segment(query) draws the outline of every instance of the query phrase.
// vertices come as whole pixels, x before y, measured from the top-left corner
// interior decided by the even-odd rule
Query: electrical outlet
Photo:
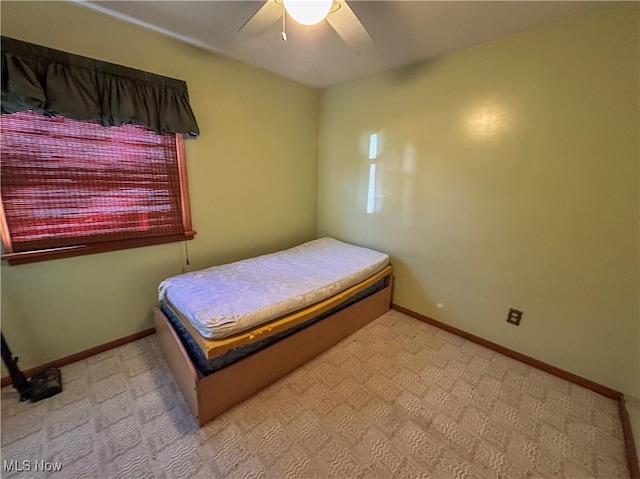
[[[513,309],[515,308],[510,308],[507,319],[507,322],[514,325],[518,326],[519,325],[523,315],[523,312],[519,310]]]

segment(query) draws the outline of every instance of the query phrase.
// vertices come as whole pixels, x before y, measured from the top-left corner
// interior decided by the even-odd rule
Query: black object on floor
[[[30,383],[31,388],[30,393],[30,398],[32,402],[36,402],[62,392],[62,388],[61,375],[59,369],[52,367],[36,374],[31,378]]]
[[[2,333],[1,338],[1,349],[2,359],[9,371],[13,386],[17,389],[20,394],[20,402],[29,399],[34,402],[50,397],[61,392],[62,388],[61,375],[59,369],[55,368],[49,368],[33,376],[30,383],[17,366],[18,357],[13,357]]]

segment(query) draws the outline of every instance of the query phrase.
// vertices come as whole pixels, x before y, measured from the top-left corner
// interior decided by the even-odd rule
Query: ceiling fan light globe
[[[296,22],[305,25],[314,25],[322,21],[329,13],[333,4],[333,0],[283,0],[283,3],[287,12]]]

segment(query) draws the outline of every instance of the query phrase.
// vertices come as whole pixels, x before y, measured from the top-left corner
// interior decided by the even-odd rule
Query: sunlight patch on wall
[[[382,152],[382,142],[383,134],[380,132],[369,132],[362,136],[361,145],[361,154],[369,161],[368,170],[367,190],[366,201],[366,214],[372,214],[381,210],[382,198],[380,194],[381,186],[378,180],[380,173],[378,166],[379,162],[373,160],[379,160]]]
[[[483,139],[497,136],[505,133],[508,129],[510,124],[509,117],[509,112],[506,106],[499,102],[493,99],[488,99],[468,110],[465,116],[464,122],[469,135],[478,139]]]
[[[369,160],[376,159],[378,155],[378,135],[379,134],[375,133],[370,135],[369,142],[369,151],[368,156]]]
[[[366,211],[369,215],[375,212],[375,201],[376,179],[376,163],[369,164],[369,175],[367,195],[367,202]]]
[[[362,157],[372,160],[381,157],[384,152],[384,144],[385,142],[384,133],[380,131],[369,131],[362,134],[360,140],[359,150]]]

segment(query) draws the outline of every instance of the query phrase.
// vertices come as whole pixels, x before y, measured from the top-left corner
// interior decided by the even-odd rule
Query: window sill
[[[98,253],[107,252],[154,245],[175,242],[179,242],[193,239],[196,233],[195,231],[189,231],[182,235],[177,235],[121,241],[94,244],[34,251],[5,253],[1,255],[0,259],[7,261],[11,266],[37,262],[78,256]]]

